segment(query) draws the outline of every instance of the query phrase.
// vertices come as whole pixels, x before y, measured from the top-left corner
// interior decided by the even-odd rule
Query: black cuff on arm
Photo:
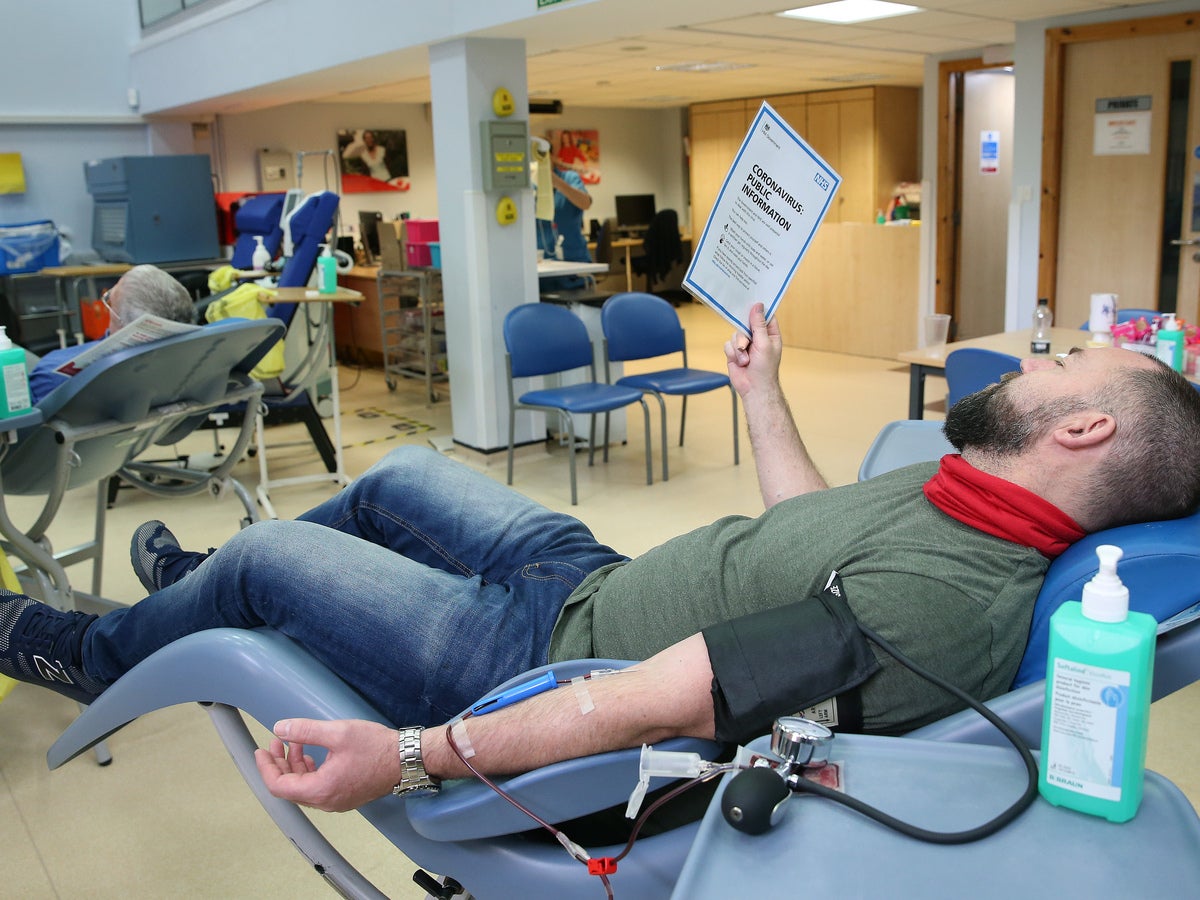
[[[789,715],[827,699],[854,690],[880,667],[846,603],[840,578],[835,573],[822,593],[778,608],[762,611],[719,624],[703,630],[714,677],[712,687],[717,741],[740,743],[769,732],[774,718]]]

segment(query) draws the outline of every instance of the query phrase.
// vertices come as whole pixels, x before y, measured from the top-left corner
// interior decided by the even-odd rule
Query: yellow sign
[[[518,218],[518,211],[515,202],[510,198],[506,196],[501,198],[496,207],[496,216],[497,220],[500,225],[509,225],[515,223]]]
[[[26,189],[26,184],[24,175],[21,154],[17,153],[0,153],[0,194],[15,194],[24,193]]]
[[[515,110],[515,102],[511,93],[505,88],[501,87],[496,89],[492,99],[494,112],[497,116],[504,117],[512,115]]]

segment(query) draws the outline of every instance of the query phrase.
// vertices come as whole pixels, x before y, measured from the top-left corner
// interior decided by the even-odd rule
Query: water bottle
[[[1047,298],[1040,298],[1034,311],[1031,344],[1031,352],[1035,354],[1046,354],[1050,353],[1051,337],[1051,328],[1053,320],[1053,314],[1049,307]]]

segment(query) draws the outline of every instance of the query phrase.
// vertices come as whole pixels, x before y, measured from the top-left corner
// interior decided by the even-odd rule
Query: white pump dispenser
[[[252,255],[252,268],[257,271],[265,271],[270,263],[271,259],[271,255],[264,244],[262,235],[255,235],[256,245]]]
[[[1085,617],[1095,621],[1109,623],[1124,622],[1128,616],[1129,604],[1129,590],[1123,583],[1117,573],[1117,564],[1123,553],[1121,548],[1111,545],[1101,545],[1096,548],[1100,571],[1085,585],[1082,592],[1082,612]]]

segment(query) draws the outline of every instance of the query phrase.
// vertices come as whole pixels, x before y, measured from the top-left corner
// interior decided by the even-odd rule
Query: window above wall
[[[160,23],[191,8],[214,0],[138,0],[141,19],[141,24],[143,29]]]

